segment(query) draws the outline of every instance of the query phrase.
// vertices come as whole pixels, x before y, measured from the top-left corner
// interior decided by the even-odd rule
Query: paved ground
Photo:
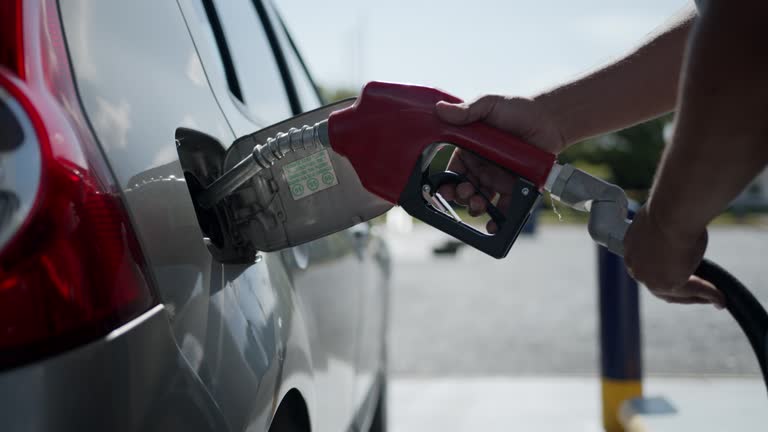
[[[595,250],[584,228],[566,225],[544,226],[535,237],[521,237],[507,258],[498,262],[466,247],[453,258],[433,257],[431,249],[447,237],[421,224],[408,234],[389,234],[395,266],[390,339],[390,425],[392,431],[510,431],[601,431],[599,380],[597,376],[597,343]],[[647,423],[649,431],[686,431],[763,430],[768,421],[764,388],[749,345],[730,316],[709,306],[676,306],[666,304],[643,292],[641,301],[645,347],[646,396],[662,395],[680,411],[676,416],[651,418]],[[768,230],[752,228],[712,230],[708,255],[743,280],[764,304],[768,305]]]
[[[595,250],[584,228],[568,225],[544,225],[535,237],[521,237],[506,259],[497,261],[467,247],[452,259],[432,256],[431,248],[446,238],[436,230],[417,224],[413,232],[406,235],[389,234],[395,264],[390,337],[391,371],[399,376],[594,375],[597,371]],[[643,292],[642,312],[645,347],[645,369],[649,375],[756,375],[758,370],[747,342],[729,316],[709,306],[670,306]],[[768,254],[768,230],[755,228],[719,228],[711,230],[709,255],[744,281],[764,304],[768,304],[768,270],[765,265]]]
[[[434,431],[462,432],[466,431],[601,432],[599,385],[595,379],[572,377],[545,378],[537,377],[476,377],[472,378],[399,378],[390,385],[390,428],[391,432]],[[709,432],[765,430],[768,423],[768,412],[765,408],[765,389],[759,381],[741,378],[700,379],[696,378],[649,378],[646,383],[646,395],[664,395],[677,411],[674,415],[646,416],[642,420],[649,432]]]

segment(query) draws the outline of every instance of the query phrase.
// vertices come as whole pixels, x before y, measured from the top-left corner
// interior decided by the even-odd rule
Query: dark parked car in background
[[[300,246],[233,259],[217,234],[221,230],[197,212],[190,194],[220,174],[220,161],[207,156],[224,153],[235,138],[320,105],[318,93],[274,6],[267,0],[7,0],[0,5],[0,431],[156,430],[161,431],[311,431],[384,430],[385,342],[388,295],[389,263],[385,244],[366,223]]]

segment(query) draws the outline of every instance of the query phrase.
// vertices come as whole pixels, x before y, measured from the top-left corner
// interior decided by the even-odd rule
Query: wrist
[[[706,226],[701,226],[692,218],[681,212],[681,207],[676,205],[667,205],[664,201],[651,197],[645,207],[648,219],[665,240],[673,245],[687,245],[698,240],[706,231]]]
[[[533,99],[549,117],[558,129],[562,142],[562,150],[580,141],[607,131],[601,123],[605,113],[600,113],[594,103],[594,97],[586,94],[575,85],[569,84],[535,96]]]
[[[566,123],[567,115],[564,119],[560,112],[561,105],[557,103],[557,97],[552,97],[551,93],[546,93],[532,97],[531,100],[543,121],[552,129],[558,140],[557,147],[555,153],[559,153],[575,142],[570,140],[566,132]]]

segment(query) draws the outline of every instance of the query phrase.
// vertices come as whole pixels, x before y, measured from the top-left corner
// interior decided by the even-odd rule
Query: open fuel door
[[[211,208],[197,207],[198,213],[215,214],[219,232],[223,232],[224,244],[236,245],[239,252],[218,254],[218,258],[227,261],[247,262],[257,251],[273,251],[302,244],[342,230],[381,215],[391,208],[392,204],[367,191],[362,185],[349,161],[328,148],[317,150],[300,150],[284,156],[272,166],[259,172]],[[252,154],[255,146],[263,145],[267,140],[279,134],[324,120],[334,111],[345,108],[354,103],[354,99],[348,99],[293,117],[235,141],[219,160],[218,175],[227,171]],[[199,195],[215,178],[207,182],[191,192],[196,203]]]

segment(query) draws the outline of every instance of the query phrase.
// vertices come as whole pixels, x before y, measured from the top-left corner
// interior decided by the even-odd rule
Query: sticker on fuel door
[[[328,150],[326,149],[283,166],[283,173],[287,181],[292,198],[296,200],[303,198],[338,184],[336,174],[331,162]]]

